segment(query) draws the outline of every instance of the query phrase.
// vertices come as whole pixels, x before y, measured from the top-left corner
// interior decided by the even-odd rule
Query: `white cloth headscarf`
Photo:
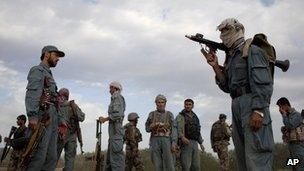
[[[218,27],[217,25],[217,30],[219,30],[221,31],[220,38],[222,40],[223,44],[229,48],[234,48],[232,47],[236,41],[242,38],[244,38],[244,34],[245,30],[243,25],[236,19],[232,18],[228,18],[221,22],[221,23]],[[225,30],[222,29],[226,28],[225,29]]]
[[[110,83],[110,86],[112,86],[120,90],[118,91],[121,92],[122,91],[122,87],[120,83],[116,81],[114,81]]]

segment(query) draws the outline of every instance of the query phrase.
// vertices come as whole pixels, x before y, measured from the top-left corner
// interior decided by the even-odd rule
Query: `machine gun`
[[[8,143],[7,142],[3,150],[1,158],[1,164],[2,162],[6,157],[9,151],[10,151],[11,145]],[[12,126],[10,131],[9,134],[8,139],[12,139],[11,138],[16,131],[18,129],[14,126]]]
[[[81,130],[77,114],[75,111],[75,103],[73,99],[71,102],[70,100],[70,104],[72,111],[72,112],[75,118],[75,122],[77,135],[78,141],[80,145],[81,154],[83,154],[84,153],[83,148],[83,143]]]
[[[215,53],[218,49],[223,51],[226,52],[228,51],[228,48],[222,43],[215,42],[207,39],[205,39],[203,35],[199,33],[195,34],[197,35],[186,35],[184,36],[190,39],[190,40],[195,41],[201,44],[205,44],[207,48],[205,48],[207,52],[213,52]],[[265,35],[263,34],[256,34],[253,39],[252,42],[252,44],[256,45],[264,49],[264,43],[263,45],[261,44],[266,42],[268,43]],[[272,61],[276,67],[280,68],[283,72],[286,72],[289,68],[290,63],[289,60],[282,61],[280,60],[275,60],[273,61]],[[270,49],[274,55],[274,59],[275,57],[275,52],[274,48],[269,44],[267,45],[271,47],[266,50],[268,50]]]
[[[104,166],[104,156],[101,151],[101,147],[102,133],[102,124],[97,118],[96,123],[96,137],[97,141],[95,151],[95,159],[96,163],[95,167],[95,171],[102,171]]]

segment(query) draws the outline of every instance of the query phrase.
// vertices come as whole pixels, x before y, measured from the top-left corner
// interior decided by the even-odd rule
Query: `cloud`
[[[168,101],[167,108],[176,114],[182,109],[184,98],[193,98],[196,104],[195,109],[202,123],[202,132],[206,140],[207,150],[211,151],[208,140],[211,125],[218,117],[218,113],[225,113],[231,118],[230,104],[231,100],[228,94],[221,92],[215,84],[213,71],[206,63],[199,51],[200,46],[184,37],[185,34],[203,33],[206,38],[219,42],[219,33],[214,29],[224,18],[235,17],[246,26],[246,37],[251,37],[255,34],[261,32],[265,33],[270,41],[276,48],[278,59],[283,60],[287,58],[291,61],[290,69],[286,73],[276,70],[274,92],[271,107],[274,128],[278,128],[282,123],[274,102],[281,96],[289,97],[296,108],[303,108],[303,82],[302,69],[304,65],[301,59],[303,53],[304,21],[301,17],[304,2],[299,0],[287,1],[226,1],[216,0],[211,2],[191,1],[148,1],[144,3],[139,1],[86,1],[82,0],[70,1],[0,1],[0,96],[1,117],[0,122],[2,134],[13,124],[16,114],[25,111],[24,100],[26,81],[26,75],[30,67],[39,63],[39,58],[43,45],[54,44],[67,53],[66,57],[62,58],[56,68],[52,69],[58,87],[67,87],[71,89],[71,95],[87,115],[87,119],[83,124],[87,150],[94,150],[94,120],[102,114],[106,114],[106,107],[109,103],[108,83],[114,80],[118,80],[123,84],[127,107],[126,115],[132,111],[137,111],[141,117],[139,127],[144,131],[144,123],[148,113],[155,108],[154,103],[155,96],[160,93],[167,95]],[[148,134],[142,133],[145,137],[141,147],[148,147]],[[220,63],[224,62],[224,54],[219,52]],[[280,132],[275,132],[276,141],[280,141]],[[104,138],[108,138],[105,131]]]

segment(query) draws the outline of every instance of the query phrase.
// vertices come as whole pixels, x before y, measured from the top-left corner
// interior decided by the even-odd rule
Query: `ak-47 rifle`
[[[228,51],[228,48],[222,43],[215,42],[207,39],[205,39],[203,35],[199,33],[195,34],[197,35],[186,35],[184,36],[190,39],[190,40],[195,41],[201,44],[205,44],[207,48],[205,48],[207,52],[213,52],[215,53],[218,49],[223,51],[226,52]],[[275,66],[279,68],[284,72],[286,72],[289,68],[289,64],[290,66],[289,60],[283,60],[285,61],[278,60],[274,60],[273,62]],[[258,46],[260,46],[260,42],[262,42],[263,36],[261,39],[261,35],[267,37],[263,34],[257,34],[254,38],[252,43]],[[275,51],[273,47],[273,52],[275,55]],[[267,42],[266,38],[265,39]]]
[[[43,135],[44,130],[50,123],[50,117],[48,113],[47,112],[51,103],[50,100],[51,95],[49,79],[48,77],[44,77],[44,86],[42,94],[40,98],[40,108],[43,112],[42,118],[40,119],[39,119],[38,123],[34,129],[33,127],[31,131],[31,135],[29,138],[28,144],[27,144],[25,152],[22,154],[20,162],[18,167],[21,169],[25,169],[28,165],[30,161],[31,156],[32,157],[34,152],[37,148]]]
[[[1,164],[2,162],[6,157],[7,155],[10,150],[11,146],[9,143],[6,143],[6,144],[3,150],[1,158]],[[12,139],[11,138],[16,131],[18,129],[14,126],[12,126],[9,134],[8,139]]]
[[[97,140],[95,152],[95,158],[96,162],[95,171],[101,171],[103,170],[104,162],[104,156],[101,151],[102,129],[102,123],[98,120],[96,120],[96,136]]]
[[[77,135],[78,141],[80,145],[81,154],[83,154],[84,153],[83,148],[83,143],[81,130],[79,122],[77,113],[75,111],[75,105],[76,107],[74,100],[71,100],[70,103],[70,107],[71,105],[72,112],[75,118],[75,122]]]

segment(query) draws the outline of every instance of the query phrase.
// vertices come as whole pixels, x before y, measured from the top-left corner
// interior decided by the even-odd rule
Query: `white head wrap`
[[[223,44],[229,48],[233,48],[232,47],[235,42],[241,38],[244,38],[244,34],[245,30],[243,25],[236,19],[232,18],[228,18],[223,21],[222,22],[218,27],[217,25],[217,30],[220,30],[221,32],[220,37],[221,41],[222,39]],[[221,31],[223,28],[224,29],[224,28],[228,30]]]
[[[119,89],[120,93],[122,91],[122,87],[120,83],[116,81],[114,81],[110,83],[110,86],[112,86],[118,89]]]

